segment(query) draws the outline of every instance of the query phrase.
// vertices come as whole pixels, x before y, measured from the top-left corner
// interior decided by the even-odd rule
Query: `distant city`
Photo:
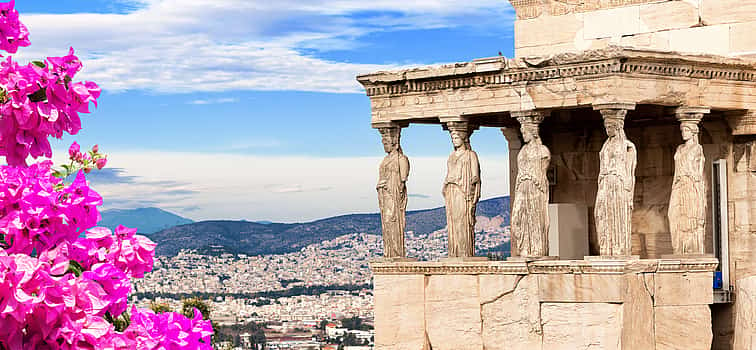
[[[183,300],[196,297],[207,303],[211,311],[211,318],[218,326],[238,330],[232,337],[218,344],[227,349],[247,349],[260,348],[260,335],[255,341],[254,330],[264,335],[265,349],[372,349],[373,298],[372,279],[369,262],[382,256],[382,241],[380,235],[364,233],[352,233],[306,246],[298,251],[284,254],[252,255],[223,253],[210,255],[193,250],[182,250],[175,256],[157,256],[153,272],[134,282],[133,301],[139,306],[165,305],[173,310],[181,309]],[[476,243],[478,254],[501,258],[509,254],[509,236],[508,219],[500,215],[491,217],[478,216]],[[442,229],[427,233],[408,232],[406,236],[407,255],[418,260],[434,260],[444,257],[446,250],[446,231]]]

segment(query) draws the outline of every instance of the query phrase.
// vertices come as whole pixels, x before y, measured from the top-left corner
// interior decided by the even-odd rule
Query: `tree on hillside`
[[[167,304],[163,303],[152,302],[149,307],[153,312],[157,314],[169,312],[173,312]]]
[[[195,308],[201,312],[203,316],[203,319],[207,320],[210,319],[210,315],[211,311],[209,305],[201,299],[197,298],[191,298],[182,300],[182,308],[181,313],[188,317],[192,317],[189,315],[193,315]]]

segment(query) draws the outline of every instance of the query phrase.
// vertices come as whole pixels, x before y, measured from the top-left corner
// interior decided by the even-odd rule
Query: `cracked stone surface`
[[[537,297],[537,281],[534,276],[485,276],[490,278],[485,282],[481,275],[481,304],[483,345],[485,350],[536,350],[541,349],[542,337],[542,332],[540,328],[540,304]],[[500,288],[501,294],[494,298],[483,298],[485,290],[490,290],[493,285],[509,285],[509,279],[505,277],[516,277],[516,284],[511,288]]]
[[[375,303],[375,327],[376,333],[375,337],[376,349],[381,350],[427,350],[427,344],[425,335],[424,302],[425,275],[376,275],[374,279]]]
[[[633,349],[654,349],[654,311],[652,290],[654,285],[649,285],[646,274],[631,274],[625,276],[627,288],[623,308],[622,349],[632,350]],[[649,274],[652,280],[653,275]]]
[[[606,303],[543,303],[541,313],[543,329],[543,350],[612,350],[621,349],[622,317],[622,304]]]
[[[655,314],[654,320],[655,334],[656,350],[709,350],[711,347],[713,336],[711,328],[711,313],[708,305],[693,305],[691,306],[658,306],[654,308]]]
[[[713,302],[712,277],[712,273],[658,273],[655,278],[655,306],[675,306],[711,304]]]
[[[737,309],[735,332],[734,350],[751,350],[756,349],[756,276],[752,276],[747,278],[742,279],[737,282],[737,295],[736,300],[738,304]]]
[[[425,307],[426,329],[430,343],[430,347],[434,350],[483,350],[483,346],[481,334],[481,320],[478,275],[432,275],[427,277],[425,296]]]

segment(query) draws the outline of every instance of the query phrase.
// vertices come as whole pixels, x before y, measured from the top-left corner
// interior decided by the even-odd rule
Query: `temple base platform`
[[[370,264],[374,274],[376,350],[476,350],[515,349],[519,350],[630,349],[672,349],[709,350],[712,342],[712,324],[709,304],[713,303],[713,272],[718,265],[715,258],[698,257],[673,259],[615,259],[508,261],[471,261],[397,262],[375,261]]]

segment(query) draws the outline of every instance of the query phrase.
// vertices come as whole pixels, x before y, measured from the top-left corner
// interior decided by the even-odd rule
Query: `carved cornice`
[[[718,258],[700,258],[698,259],[687,259],[659,260],[657,272],[661,273],[666,272],[714,272],[719,264]]]
[[[694,56],[663,52],[626,49],[615,47],[601,50],[591,50],[580,53],[566,53],[541,59],[529,58],[508,59],[497,58],[498,66],[494,69],[490,69],[491,62],[481,60],[438,67],[420,68],[395,72],[381,72],[359,76],[358,80],[365,88],[368,96],[395,96],[421,94],[468,88],[492,88],[504,85],[515,85],[521,82],[535,82],[566,78],[585,79],[597,77],[616,75],[649,76],[663,78],[678,78],[711,79],[739,82],[756,82],[756,62],[713,56]],[[477,69],[485,63],[487,69]]]
[[[558,16],[573,13],[579,13],[640,4],[654,2],[659,0],[509,0],[516,12],[519,20],[536,18],[545,15]]]
[[[715,271],[718,265],[717,259],[709,258],[702,258],[698,259],[671,260],[639,259],[617,260],[551,260],[527,262],[511,261],[455,262],[393,262],[377,261],[371,262],[370,266],[374,274],[379,275],[413,274],[434,275],[464,275],[515,274],[519,275],[532,274],[616,274],[639,273],[692,272],[710,272]]]
[[[487,262],[399,262],[395,263],[391,262],[371,262],[370,267],[374,274],[419,274],[434,275],[459,274],[528,274],[528,265],[524,262],[489,261]]]

